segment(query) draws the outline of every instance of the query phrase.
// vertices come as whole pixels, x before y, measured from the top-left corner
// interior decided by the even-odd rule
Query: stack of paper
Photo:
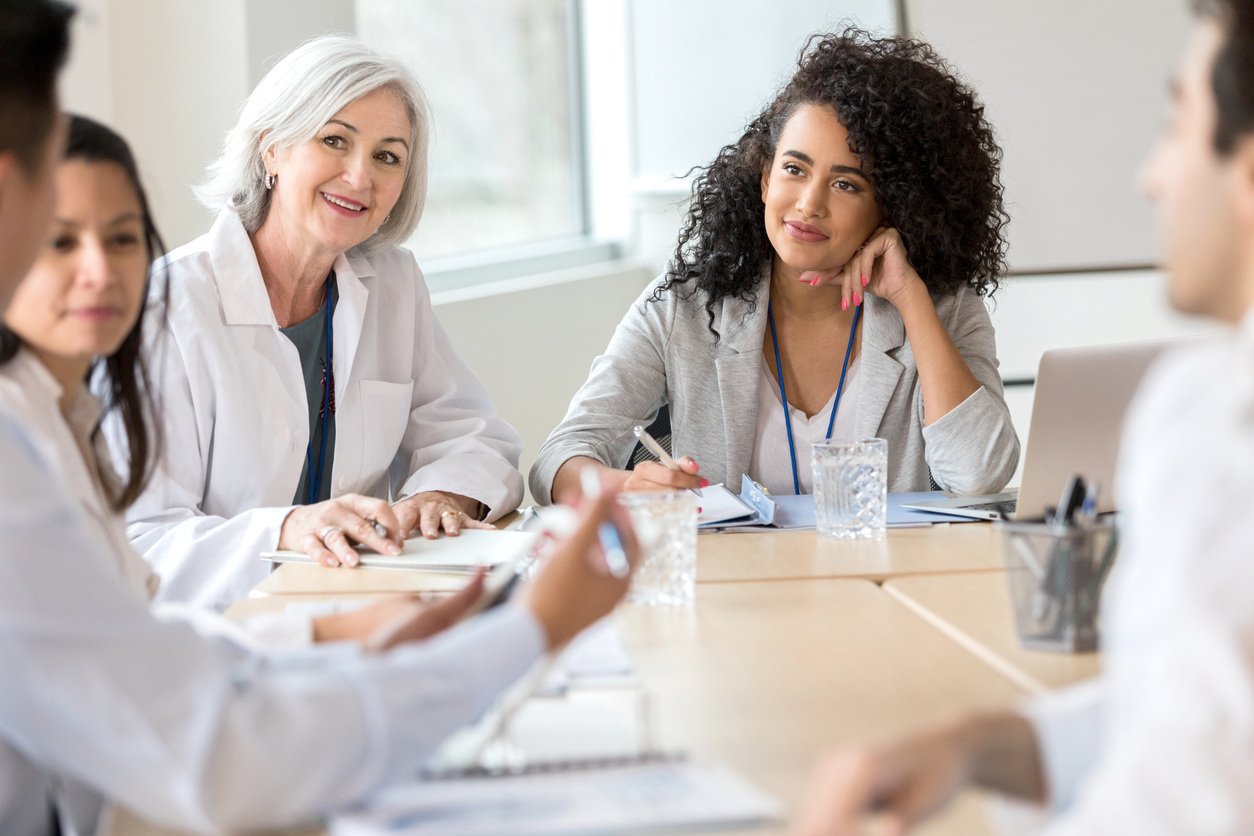
[[[434,541],[418,536],[406,540],[402,554],[396,556],[382,555],[363,547],[358,548],[362,566],[446,572],[469,572],[480,566],[492,567],[507,562],[530,549],[537,535],[531,532],[472,529],[463,531],[456,537],[442,536]],[[289,551],[264,552],[261,558],[274,562],[290,562],[315,563],[313,559],[303,552]]]

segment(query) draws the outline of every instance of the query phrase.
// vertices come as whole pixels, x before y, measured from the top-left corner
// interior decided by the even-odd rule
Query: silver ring
[[[322,527],[317,533],[317,537],[325,543],[330,534],[338,532],[341,533],[344,531],[340,528],[332,525]]]

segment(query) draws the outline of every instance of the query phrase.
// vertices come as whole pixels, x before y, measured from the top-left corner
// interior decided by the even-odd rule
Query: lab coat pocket
[[[414,382],[397,383],[375,380],[363,380],[360,385],[364,428],[362,446],[363,454],[362,469],[363,483],[372,484],[385,473],[398,451],[408,423]]]

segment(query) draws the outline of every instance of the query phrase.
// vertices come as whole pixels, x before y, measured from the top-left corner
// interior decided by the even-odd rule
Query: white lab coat
[[[268,571],[258,553],[274,548],[304,467],[308,437],[308,408],[297,348],[279,331],[249,238],[235,213],[224,211],[207,234],[168,255],[168,298],[158,280],[146,325],[153,337],[149,355],[158,396],[163,455],[148,489],[128,514],[130,539],[162,576],[161,598],[222,606],[245,595]],[[469,496],[489,507],[489,521],[514,509],[522,498],[522,478],[517,469],[522,439],[494,412],[489,396],[450,343],[434,315],[422,276],[410,252],[393,246],[368,257],[353,249],[335,261],[339,299],[333,319],[336,425],[332,494],[359,493],[383,497],[439,489]],[[402,474],[403,483],[389,485],[389,468]]]
[[[1254,833],[1254,564],[1254,384],[1254,315],[1251,311],[1238,334],[1167,357],[1151,371],[1131,411],[1120,460],[1122,550],[1104,600],[1104,672],[1098,680],[1040,700],[1028,709],[1039,739],[1056,818],[1045,831],[1052,836],[1134,833],[1140,836],[1231,836]]]

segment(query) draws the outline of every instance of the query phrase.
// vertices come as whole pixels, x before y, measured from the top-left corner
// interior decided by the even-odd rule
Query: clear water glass
[[[868,439],[862,441],[843,443],[824,441],[813,444],[813,481],[817,531],[822,535],[836,539],[880,539],[885,535],[887,500],[887,442],[883,439]]]
[[[689,491],[676,492],[646,492],[622,494],[617,501],[628,510],[640,548],[640,556],[627,601],[651,606],[664,605],[673,606],[690,604],[694,598],[697,548],[697,497]]]

